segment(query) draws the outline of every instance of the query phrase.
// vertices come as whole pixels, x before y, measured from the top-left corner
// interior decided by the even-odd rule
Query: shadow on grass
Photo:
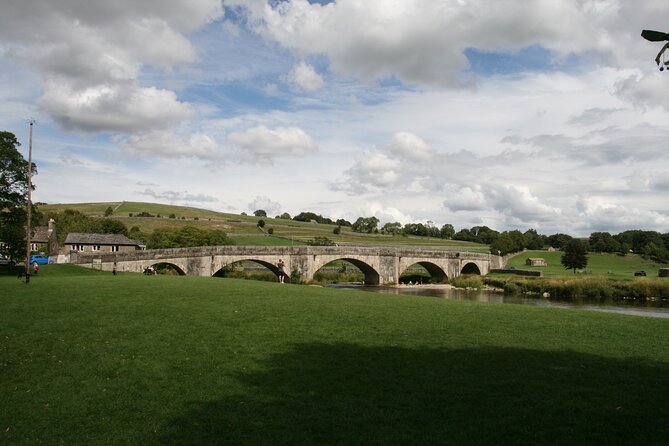
[[[292,351],[272,357],[262,366],[265,371],[245,374],[237,378],[249,390],[243,394],[216,400],[192,402],[182,415],[165,426],[162,441],[169,444],[233,444],[237,445],[290,444],[388,444],[667,444],[669,437],[669,364],[637,360],[619,360],[571,352],[542,352],[518,349],[482,348],[462,350],[367,347],[348,344],[307,344],[294,346]]]

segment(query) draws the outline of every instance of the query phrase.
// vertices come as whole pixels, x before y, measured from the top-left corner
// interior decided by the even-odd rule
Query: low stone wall
[[[490,273],[513,274],[522,276],[535,277],[543,277],[543,272],[539,271],[524,270],[514,269],[492,269]]]

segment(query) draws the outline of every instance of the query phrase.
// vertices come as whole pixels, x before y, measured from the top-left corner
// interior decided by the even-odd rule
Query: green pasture
[[[666,445],[669,431],[665,415],[669,409],[669,320],[603,313],[389,295],[294,285],[203,277],[119,275],[79,269],[70,265],[45,265],[28,286],[12,276],[0,276],[0,444],[166,444],[295,445],[498,444],[521,445],[551,444]]]
[[[657,277],[659,268],[668,268],[669,264],[661,264],[634,254],[629,254],[625,256],[603,253],[588,253],[588,266],[582,271],[577,271],[577,275],[586,275],[603,276],[613,279],[625,279],[634,278],[634,271],[645,271],[649,277]],[[542,271],[545,277],[574,277],[574,270],[567,270],[560,263],[563,252],[533,251],[526,251],[510,259],[507,263],[507,267],[515,267],[519,269]],[[549,264],[545,267],[532,267],[525,264],[527,258],[544,258]]]

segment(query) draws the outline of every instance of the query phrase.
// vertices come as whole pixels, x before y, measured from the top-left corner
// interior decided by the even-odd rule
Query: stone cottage
[[[547,264],[544,258],[528,258],[526,261],[526,265],[531,266],[547,266]]]
[[[139,241],[130,239],[122,234],[106,234],[84,233],[69,233],[65,241],[65,247],[67,251],[86,252],[98,252],[102,253],[115,252],[128,252],[145,249],[145,246]]]
[[[52,218],[48,222],[48,226],[43,226],[35,227],[34,231],[31,236],[31,251],[36,252],[43,252],[50,256],[58,255],[59,247],[55,222]]]

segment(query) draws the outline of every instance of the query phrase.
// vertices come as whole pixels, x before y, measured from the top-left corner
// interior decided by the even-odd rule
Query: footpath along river
[[[392,286],[365,286],[357,284],[331,284],[326,286],[332,288],[349,289],[388,294],[400,294],[420,296],[429,296],[439,298],[455,300],[466,300],[484,302],[495,304],[514,304],[529,305],[567,309],[575,309],[608,312],[650,317],[665,318],[669,319],[669,301],[663,300],[608,299],[604,301],[580,299],[568,300],[561,300],[536,296],[506,295],[500,292],[468,290],[454,288],[448,285]]]

